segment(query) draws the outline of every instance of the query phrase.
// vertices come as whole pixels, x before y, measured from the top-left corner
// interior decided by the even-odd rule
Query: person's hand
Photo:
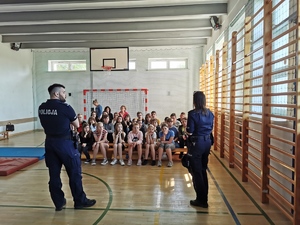
[[[82,143],[82,147],[86,147],[87,144],[86,143]]]

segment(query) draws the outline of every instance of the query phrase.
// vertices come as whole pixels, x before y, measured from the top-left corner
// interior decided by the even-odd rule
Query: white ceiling
[[[0,33],[3,43],[22,43],[22,48],[30,49],[45,48],[73,48],[108,47],[132,47],[192,45],[202,46],[206,44],[207,40],[212,34],[212,30],[209,19],[212,16],[218,16],[227,15],[227,0],[214,1],[200,0],[104,0],[92,1],[66,0],[0,0]]]

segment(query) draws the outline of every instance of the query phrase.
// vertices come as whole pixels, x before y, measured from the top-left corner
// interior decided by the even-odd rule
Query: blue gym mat
[[[30,158],[37,158],[40,160],[44,158],[45,151],[44,147],[0,147],[0,157],[11,157]]]

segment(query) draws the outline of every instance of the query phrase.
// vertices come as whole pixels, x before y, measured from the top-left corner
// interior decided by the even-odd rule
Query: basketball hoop
[[[113,66],[104,66],[106,65],[102,66],[102,69],[105,71],[111,71],[112,67]]]
[[[106,74],[110,75],[111,73],[112,66],[104,66],[106,65],[102,66],[103,71],[107,72],[106,73]]]

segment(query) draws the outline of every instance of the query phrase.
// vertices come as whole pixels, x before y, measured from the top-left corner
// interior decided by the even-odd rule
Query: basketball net
[[[103,71],[105,71],[105,74],[110,75],[111,73],[112,66],[104,66],[106,65],[102,66]]]

